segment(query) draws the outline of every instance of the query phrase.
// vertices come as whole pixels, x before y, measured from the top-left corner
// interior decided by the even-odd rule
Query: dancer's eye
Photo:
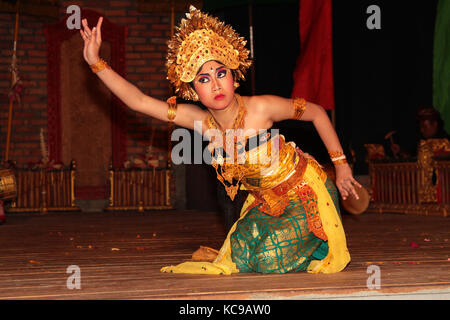
[[[224,78],[227,74],[227,70],[225,69],[220,69],[217,74],[217,77],[220,78]]]
[[[207,83],[209,81],[209,77],[203,76],[199,78],[198,81],[200,83]]]

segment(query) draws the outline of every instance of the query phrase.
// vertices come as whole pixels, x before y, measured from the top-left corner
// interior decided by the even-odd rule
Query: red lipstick
[[[220,100],[224,99],[225,95],[221,94],[219,94],[215,96],[214,99],[216,100]]]

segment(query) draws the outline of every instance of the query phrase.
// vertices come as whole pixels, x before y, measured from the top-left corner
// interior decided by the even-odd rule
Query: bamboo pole
[[[12,122],[13,104],[13,100],[10,96],[9,107],[8,118],[7,137],[5,155],[5,161],[8,161],[9,159],[10,142],[11,138]],[[17,9],[16,14],[15,24],[14,39],[13,55],[12,60],[12,66],[14,65],[14,61],[16,58],[17,45],[18,33],[19,13]],[[11,72],[11,87],[12,89],[15,82],[15,80],[14,69],[12,69]]]

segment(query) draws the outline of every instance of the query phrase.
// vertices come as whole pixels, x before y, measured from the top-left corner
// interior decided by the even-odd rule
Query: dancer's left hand
[[[348,164],[341,164],[335,166],[336,172],[336,185],[338,189],[342,196],[343,200],[346,200],[348,196],[353,195],[356,199],[360,199],[356,191],[355,187],[362,188],[362,187],[354,178],[352,174],[352,170]]]

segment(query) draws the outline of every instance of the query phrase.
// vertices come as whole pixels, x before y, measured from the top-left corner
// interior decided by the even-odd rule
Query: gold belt
[[[286,206],[288,205],[290,198],[286,196],[287,192],[294,189],[301,181],[307,166],[307,159],[297,153],[298,158],[299,156],[298,162],[295,168],[295,172],[287,179],[276,186],[268,189],[262,190],[249,190],[258,201],[269,207],[264,208],[267,213],[273,216],[277,216],[281,214]]]
[[[299,154],[295,154],[299,159],[297,164],[295,168],[295,172],[286,180],[282,182],[276,186],[272,188],[271,187],[272,192],[279,196],[286,194],[289,190],[291,190],[298,185],[302,178],[306,169],[307,163],[307,159]]]

